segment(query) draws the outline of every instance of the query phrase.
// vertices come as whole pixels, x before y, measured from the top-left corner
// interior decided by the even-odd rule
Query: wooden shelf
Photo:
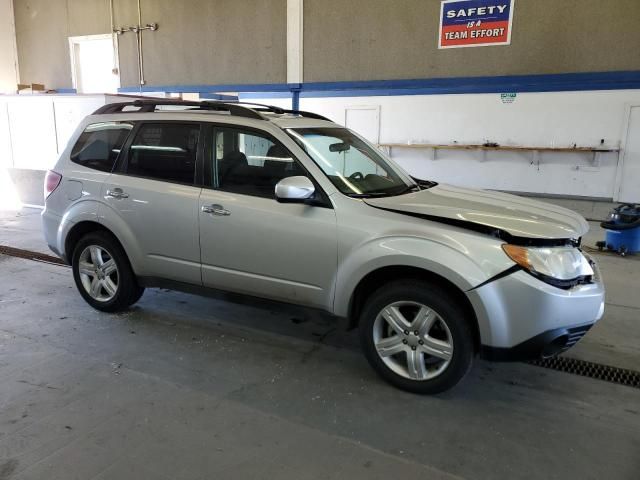
[[[565,147],[519,146],[488,146],[480,144],[423,144],[383,143],[379,147],[394,148],[427,149],[442,150],[470,150],[493,151],[525,151],[530,152],[534,151],[541,152],[560,152],[569,153],[573,152],[602,153],[619,152],[620,149],[592,147]]]

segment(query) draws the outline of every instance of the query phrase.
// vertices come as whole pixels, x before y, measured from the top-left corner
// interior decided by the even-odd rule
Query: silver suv
[[[458,383],[470,368],[475,354],[494,360],[521,360],[555,355],[574,345],[603,314],[604,290],[595,263],[580,250],[580,240],[589,227],[583,218],[568,210],[506,194],[455,187],[413,178],[362,137],[316,114],[254,104],[141,100],[104,106],[82,122],[53,170],[47,173],[45,189],[44,232],[48,246],[70,264],[79,293],[94,308],[109,312],[125,309],[142,297],[145,287],[163,287],[192,291],[222,291],[321,309],[358,327],[367,360],[384,379],[403,389],[423,393],[440,392]]]

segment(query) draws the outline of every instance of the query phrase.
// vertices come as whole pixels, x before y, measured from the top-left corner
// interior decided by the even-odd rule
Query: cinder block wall
[[[149,85],[209,84],[234,83],[281,83],[286,81],[286,0],[142,0],[142,24],[159,23],[159,31],[143,33],[143,48],[146,80]],[[109,0],[14,0],[16,29],[21,81],[44,83],[50,88],[68,88],[72,86],[68,41],[68,37],[85,35],[110,33]],[[136,38],[132,32],[119,37],[119,50],[122,87],[138,85]],[[114,0],[114,21],[116,28],[136,25],[138,21],[137,0]]]
[[[640,55],[632,53],[631,45],[640,45],[640,0],[515,0],[511,45],[479,48],[465,48],[438,50],[439,20],[441,2],[437,0],[304,0],[304,60],[305,82],[326,81],[515,75],[640,70]]]
[[[12,0],[0,0],[0,94],[13,91],[15,90],[18,79],[14,23],[13,6]]]
[[[634,54],[632,46],[640,45],[640,2],[636,0],[515,0],[512,41],[510,46],[437,50],[440,0],[304,0],[304,81],[327,81],[454,77],[609,71],[640,70],[640,55]],[[173,85],[259,83],[281,83],[286,81],[286,0],[141,0],[142,24],[158,22],[159,31],[143,34],[145,70],[148,85]],[[110,33],[109,0],[14,0],[16,29],[21,78],[23,82],[42,82],[53,88],[70,88],[71,82],[68,36]],[[121,86],[137,86],[137,60],[134,33],[120,36]],[[136,25],[138,20],[136,0],[114,0],[115,27]]]

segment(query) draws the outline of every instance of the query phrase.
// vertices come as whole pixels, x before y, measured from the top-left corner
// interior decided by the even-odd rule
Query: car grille
[[[576,327],[568,329],[568,337],[566,342],[561,351],[566,351],[575,345],[589,330],[593,324],[589,325],[582,326],[580,327]]]

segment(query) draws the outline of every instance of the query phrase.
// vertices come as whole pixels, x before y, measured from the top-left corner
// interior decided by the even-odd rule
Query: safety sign
[[[439,48],[453,48],[498,45],[510,45],[514,5],[514,0],[497,1],[493,0],[443,0],[441,4]]]

